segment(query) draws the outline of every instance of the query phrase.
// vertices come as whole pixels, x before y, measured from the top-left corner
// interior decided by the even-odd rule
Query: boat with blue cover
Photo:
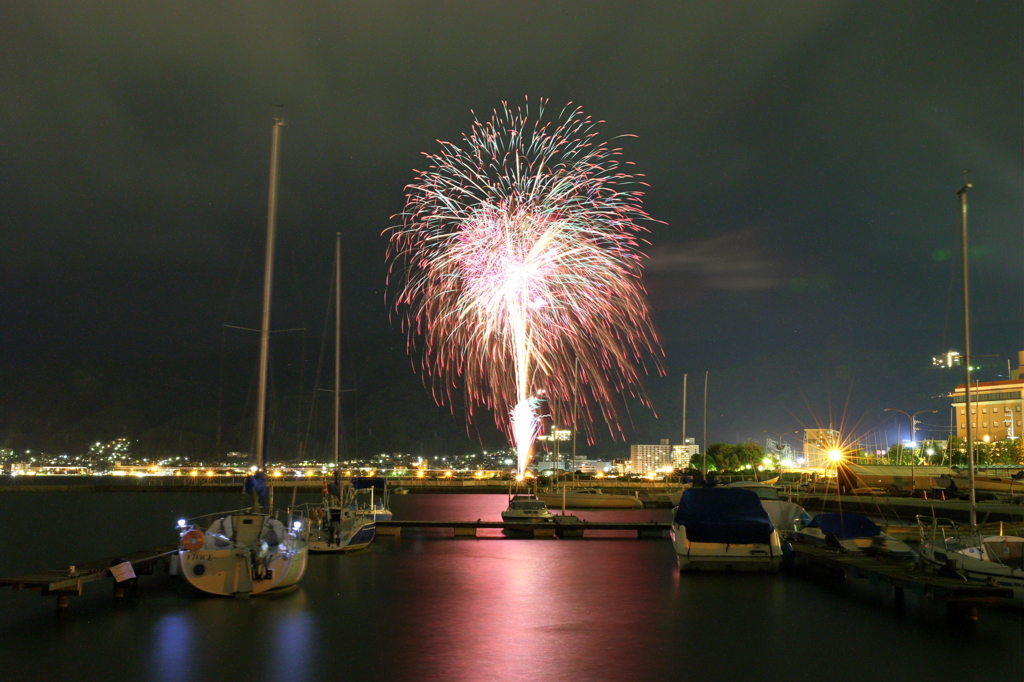
[[[907,544],[894,538],[883,532],[881,528],[867,517],[859,514],[851,513],[819,513],[793,535],[796,539],[814,544],[832,547],[841,551],[868,554],[898,558],[914,559],[917,555]]]
[[[785,534],[795,531],[810,521],[811,517],[803,507],[791,501],[782,499],[777,488],[765,482],[738,481],[728,484],[728,487],[742,488],[754,492],[759,498],[763,507],[779,532]]]
[[[781,565],[783,553],[779,534],[756,494],[743,488],[691,488],[684,492],[674,513],[671,534],[676,553],[680,571],[712,570],[717,571],[778,571]]]

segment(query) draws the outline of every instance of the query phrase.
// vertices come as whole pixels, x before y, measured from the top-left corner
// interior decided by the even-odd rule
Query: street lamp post
[[[893,408],[885,408],[884,411],[894,411],[899,412],[907,416],[910,420],[911,440],[912,445],[911,460],[912,491],[916,488],[915,465],[913,451],[913,447],[917,444],[916,437],[917,422],[916,415],[924,413],[937,413],[938,410],[922,410],[911,414],[901,410]]]
[[[763,430],[763,434],[764,433],[777,436],[777,441],[778,445],[777,448],[780,452],[784,449],[786,444],[784,443],[783,438],[787,435],[795,434],[799,433],[799,430],[795,430],[786,432],[777,432],[769,430]],[[781,463],[780,464],[780,472],[781,470]]]

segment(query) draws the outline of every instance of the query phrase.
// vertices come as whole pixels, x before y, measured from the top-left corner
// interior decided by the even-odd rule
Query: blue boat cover
[[[816,515],[806,527],[818,528],[826,535],[831,534],[840,539],[874,537],[881,533],[880,527],[863,515],[848,513],[843,514],[837,513],[822,513]]]
[[[368,489],[373,488],[377,490],[384,490],[386,487],[386,479],[382,477],[354,477],[352,480],[353,489]]]
[[[758,496],[754,492],[740,488],[717,487],[713,488],[692,488],[684,491],[674,519],[677,524],[685,527],[688,540],[695,542],[730,544],[769,544],[774,527]]]

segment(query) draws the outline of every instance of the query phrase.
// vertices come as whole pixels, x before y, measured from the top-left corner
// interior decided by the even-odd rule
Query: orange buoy
[[[183,548],[188,551],[197,551],[203,549],[205,542],[204,533],[197,529],[191,529],[182,536],[181,543]]]

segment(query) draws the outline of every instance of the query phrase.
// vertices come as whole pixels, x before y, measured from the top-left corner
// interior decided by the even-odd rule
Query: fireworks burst
[[[541,395],[560,424],[576,413],[590,437],[595,419],[600,416],[616,436],[619,396],[627,393],[647,403],[638,379],[646,358],[661,354],[641,286],[640,220],[651,219],[642,209],[641,182],[621,169],[620,151],[597,139],[596,124],[578,108],[564,110],[555,121],[544,121],[544,101],[534,117],[527,106],[511,110],[506,103],[485,122],[476,118],[462,145],[440,141],[441,152],[425,155],[429,164],[407,188],[407,202],[399,226],[391,229],[389,259],[402,278],[394,303],[402,311],[411,353],[422,343],[424,373],[433,383],[435,399],[441,404],[463,391],[469,420],[480,406],[493,411],[499,426],[511,437],[519,453],[519,472],[523,472],[539,429],[538,410]]]

